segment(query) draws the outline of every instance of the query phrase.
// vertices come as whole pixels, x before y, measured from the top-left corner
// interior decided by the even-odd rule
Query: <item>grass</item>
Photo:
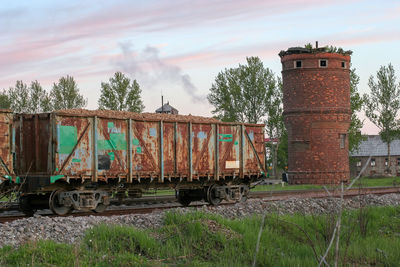
[[[261,218],[256,216],[232,220],[219,216],[195,212],[183,214],[176,212],[170,212],[166,214],[164,227],[154,230],[139,230],[130,226],[100,225],[87,231],[80,244],[73,245],[59,244],[49,241],[28,242],[19,248],[5,247],[0,250],[0,266],[163,266],[248,266],[252,264]],[[280,216],[270,213],[266,218],[257,259],[257,266],[316,266],[317,262],[312,248],[313,246],[318,255],[323,255],[329,239],[331,216],[291,215]],[[368,209],[369,223],[364,236],[359,226],[359,211],[344,212],[343,217],[340,254],[340,265],[373,265],[396,266],[400,260],[400,207],[377,207]],[[327,261],[333,263],[333,253],[329,253]],[[304,233],[308,234],[309,240]]]
[[[353,188],[362,187],[376,187],[383,186],[381,187],[390,186],[400,186],[400,177],[393,177],[371,178],[363,177],[356,182],[353,186]],[[273,184],[271,185],[258,185],[251,191],[279,191],[298,190],[321,189],[324,187],[320,185],[290,185],[286,184],[283,186],[280,184]],[[156,191],[151,191],[144,193],[144,196],[152,196],[157,195],[155,196],[170,195],[175,195],[175,190],[154,190]],[[328,186],[328,188],[334,188],[329,186]]]
[[[175,195],[175,190],[169,189],[163,189],[161,190],[157,190],[145,191],[143,194],[143,196],[164,196]]]
[[[360,187],[358,186],[365,187],[370,187],[389,186],[400,186],[400,177],[389,177],[375,178],[371,178],[366,177],[359,179],[354,185],[353,187]]]
[[[389,177],[375,178],[371,178],[363,177],[358,180],[353,186],[353,188],[361,187],[365,188],[366,187],[373,187],[400,186],[400,177]],[[280,184],[274,184],[270,185],[259,185],[252,189],[254,191],[275,191],[298,190],[319,189],[323,189],[323,186],[319,185],[290,185],[286,184],[283,186]],[[328,189],[333,187],[327,186]],[[335,188],[338,186],[334,186]]]

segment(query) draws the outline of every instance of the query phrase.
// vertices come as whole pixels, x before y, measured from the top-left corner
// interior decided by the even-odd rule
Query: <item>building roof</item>
[[[369,135],[365,141],[362,141],[360,145],[358,150],[350,153],[350,155],[354,157],[373,156],[387,156],[388,153],[387,148],[387,144],[383,142],[380,136],[378,135]],[[391,155],[396,156],[400,156],[400,140],[395,140],[391,142],[390,149]]]
[[[159,108],[154,112],[158,113],[165,112],[169,112],[176,111],[177,113],[178,110],[168,104],[170,103],[168,101],[167,103],[162,106],[162,107]]]

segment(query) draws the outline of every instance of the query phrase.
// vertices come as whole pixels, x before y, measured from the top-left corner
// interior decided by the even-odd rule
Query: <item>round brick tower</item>
[[[350,107],[350,54],[325,52],[324,48],[317,49],[291,48],[280,53],[282,66],[284,117],[285,124],[288,131],[288,168],[289,182],[293,184],[337,184],[342,181],[348,182],[350,176],[348,154],[348,142],[347,133],[350,123],[351,112]]]

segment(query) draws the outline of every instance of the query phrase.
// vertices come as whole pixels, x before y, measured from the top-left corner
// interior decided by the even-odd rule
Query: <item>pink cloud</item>
[[[117,40],[127,34],[174,29],[209,26],[218,24],[223,21],[241,21],[268,16],[274,16],[291,12],[336,4],[339,1],[299,0],[274,0],[270,1],[260,0],[238,1],[213,1],[209,0],[197,1],[180,0],[173,2],[166,2],[156,3],[145,6],[137,6],[116,4],[102,8],[92,9],[91,13],[86,14],[79,17],[70,17],[66,20],[57,21],[26,31],[19,31],[13,33],[15,37],[1,45],[0,54],[0,85],[6,83],[10,78],[20,77],[25,73],[38,66],[51,66],[57,59],[63,57],[62,62],[77,60],[78,65],[84,60],[87,68],[93,68],[96,63],[113,62],[119,55],[115,53],[110,53],[108,48],[100,47],[109,40]],[[228,45],[236,41],[228,39],[227,43],[220,43],[202,50],[166,58],[169,63],[176,65],[194,65],[202,63],[210,64],[214,62],[231,63],[250,55],[255,55],[269,57],[275,57],[279,50],[291,45],[286,41],[248,46],[233,47]],[[343,45],[352,45],[358,42],[368,42],[368,37],[353,38],[352,43],[347,39],[343,41]],[[91,52],[86,51],[89,45]],[[300,40],[300,44],[306,43]],[[72,65],[71,69],[77,67]],[[375,41],[379,41],[378,36]]]
[[[354,35],[349,37],[347,36],[343,37],[336,35],[329,38],[324,38],[324,40],[328,40],[326,41],[332,40],[339,45],[351,47],[352,46],[360,45],[365,44],[379,43],[396,41],[400,40],[400,31],[390,31],[388,32],[380,32],[366,33],[361,35],[355,36]]]
[[[98,38],[100,39],[109,38],[121,35],[127,31],[145,31],[164,30],[174,28],[190,27],[194,24],[201,25],[213,21],[220,21],[224,19],[233,19],[240,20],[264,16],[281,14],[295,10],[319,6],[323,6],[330,3],[315,0],[309,1],[296,1],[292,0],[280,1],[251,0],[249,1],[179,1],[147,7],[134,7],[123,5],[116,5],[97,10],[83,17],[59,24],[52,24],[27,32],[21,32],[19,36],[8,46],[1,48],[6,53],[11,51],[20,52],[24,57],[28,54],[27,60],[31,59],[27,50],[43,49],[47,49],[52,46],[61,46],[71,41]],[[8,65],[14,63],[7,60],[2,60]],[[19,63],[18,59],[15,63]]]
[[[169,63],[177,65],[194,66],[207,64],[220,63],[229,64],[242,61],[246,56],[259,56],[265,59],[275,58],[278,60],[278,54],[280,50],[284,50],[293,46],[301,46],[311,41],[303,38],[303,40],[291,41],[278,41],[238,47],[228,48],[222,45],[213,47],[213,49],[197,51],[190,53],[173,56],[166,59]],[[400,32],[381,32],[375,33],[366,32],[356,36],[353,34],[342,34],[342,33],[319,38],[320,46],[330,45],[337,46],[341,46],[345,49],[351,49],[355,46],[359,45],[386,42],[396,41],[400,40]]]

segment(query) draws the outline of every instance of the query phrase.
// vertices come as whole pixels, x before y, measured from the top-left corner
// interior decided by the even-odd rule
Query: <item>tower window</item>
[[[319,62],[319,66],[322,67],[327,67],[328,65],[328,60],[324,59],[320,59]]]
[[[302,61],[301,60],[298,60],[294,61],[294,68],[302,68]]]
[[[346,134],[340,134],[340,148],[342,149],[346,148],[345,147]]]
[[[343,61],[341,63],[342,68],[345,69],[346,67],[346,63],[347,62]]]

